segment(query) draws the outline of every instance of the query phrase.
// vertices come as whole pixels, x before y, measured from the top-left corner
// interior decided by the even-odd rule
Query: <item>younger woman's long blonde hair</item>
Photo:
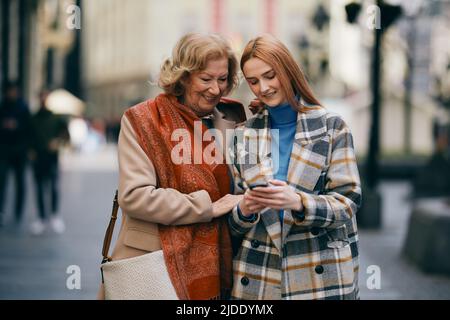
[[[303,72],[300,67],[295,61],[292,55],[284,44],[279,40],[270,34],[265,34],[249,41],[245,48],[241,59],[240,66],[242,71],[246,62],[252,58],[257,58],[265,62],[273,68],[281,84],[282,89],[290,105],[295,107],[300,112],[305,111],[304,107],[297,102],[296,97],[298,94],[306,102],[315,106],[321,106],[320,102],[314,95]]]

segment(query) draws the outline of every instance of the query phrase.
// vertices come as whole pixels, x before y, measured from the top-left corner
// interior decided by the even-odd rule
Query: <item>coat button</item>
[[[245,276],[241,278],[241,284],[245,286],[247,286],[249,283],[249,279]]]
[[[305,219],[305,215],[304,211],[295,211],[294,213],[296,218],[301,222],[303,222]]]
[[[320,231],[320,229],[315,227],[311,229],[311,234],[315,236],[319,235]]]
[[[254,248],[258,248],[260,246],[260,242],[257,240],[252,240],[251,242],[251,246]]]
[[[322,274],[324,271],[324,269],[322,265],[319,265],[315,267],[315,272],[318,274]]]

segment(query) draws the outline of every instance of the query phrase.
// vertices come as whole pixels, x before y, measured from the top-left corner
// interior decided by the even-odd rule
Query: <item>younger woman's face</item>
[[[283,103],[287,102],[286,96],[281,88],[281,84],[274,69],[269,65],[263,61],[257,58],[251,58],[243,65],[243,72],[246,79],[251,90],[260,101],[270,107],[275,107]]]

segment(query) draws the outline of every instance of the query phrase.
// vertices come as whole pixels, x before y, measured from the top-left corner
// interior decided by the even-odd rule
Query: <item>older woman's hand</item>
[[[243,199],[243,195],[234,195],[228,194],[218,200],[212,204],[213,210],[213,216],[217,218],[229,212]]]
[[[258,187],[250,191],[249,192],[247,198],[264,206],[267,207],[278,210],[285,209],[289,209],[299,211],[301,211],[303,208],[300,195],[296,193],[293,189],[288,186],[286,182],[278,180],[269,180],[270,186],[268,187]]]

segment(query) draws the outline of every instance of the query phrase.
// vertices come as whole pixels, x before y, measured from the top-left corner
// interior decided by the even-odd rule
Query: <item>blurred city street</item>
[[[61,159],[62,172],[61,181],[61,213],[65,221],[67,230],[64,234],[58,235],[47,229],[43,236],[36,237],[29,233],[29,224],[38,217],[31,174],[27,175],[28,188],[24,224],[19,228],[14,228],[11,215],[7,215],[6,226],[0,230],[0,299],[95,299],[100,279],[99,267],[101,259],[101,251],[104,233],[109,222],[112,200],[117,184],[116,152],[114,146],[97,153],[74,155],[63,153]],[[70,274],[66,273],[68,267],[73,265],[79,266],[81,273],[81,289],[67,290],[66,281]],[[7,208],[11,208],[11,203],[7,203]],[[8,194],[13,191],[10,187]]]
[[[321,160],[329,159],[330,165],[323,168],[316,186],[328,192],[324,182],[342,181],[328,176],[331,165],[349,162],[354,168],[353,147],[360,174],[363,197],[358,216],[360,265],[359,282],[361,299],[450,299],[450,23],[450,0],[384,0],[362,1],[334,0],[312,1],[284,0],[136,0],[128,2],[119,0],[2,0],[0,8],[0,299],[95,299],[101,279],[100,266],[104,236],[110,217],[113,197],[118,184],[117,143],[124,113],[130,107],[159,96],[163,92],[194,110],[199,106],[188,98],[211,99],[211,79],[201,79],[202,87],[193,86],[192,77],[207,74],[209,62],[224,58],[232,51],[241,65],[247,48],[253,39],[267,33],[279,39],[289,51],[293,65],[298,64],[303,88],[294,88],[295,97],[322,106],[341,117],[351,132],[351,139],[345,139],[349,147],[342,159],[320,156]],[[179,54],[196,66],[189,66],[176,55],[176,43],[188,34],[217,34],[230,43],[221,52],[197,57],[195,53]],[[238,70],[236,88],[230,92],[233,63],[228,62],[227,87],[213,94],[241,101],[245,110],[239,113],[239,122],[251,116],[250,102],[268,95],[258,95],[245,70]],[[234,117],[215,117],[208,108],[208,115],[199,113],[203,121],[222,120],[232,127]],[[290,101],[281,81],[272,92],[281,94],[279,102]],[[333,132],[328,140],[320,138],[320,145],[330,142],[329,154],[337,150]],[[270,60],[266,61],[275,70],[271,81],[283,79]],[[351,182],[344,186],[360,186],[355,171]],[[313,126],[303,124],[299,129],[323,132]],[[168,92],[164,80],[170,79],[175,92]],[[120,215],[113,235],[116,240],[121,224]],[[303,92],[310,85],[311,93]],[[138,239],[145,246],[150,242]]]
[[[67,231],[61,235],[56,235],[49,230],[43,235],[38,237],[30,235],[27,228],[30,222],[37,216],[34,197],[34,189],[31,183],[31,175],[27,178],[29,186],[27,194],[26,218],[21,229],[13,228],[7,220],[7,227],[0,229],[0,299],[95,299],[100,279],[99,265],[101,258],[101,250],[104,232],[108,224],[113,194],[117,184],[116,149],[111,145],[96,153],[78,155],[80,154],[63,153],[61,161],[62,167],[61,187],[62,191],[61,211],[66,223]],[[361,256],[360,279],[361,299],[450,299],[450,277],[424,274],[400,255],[408,224],[410,208],[407,198],[410,188],[409,183],[400,181],[394,182],[389,181],[380,183],[380,190],[383,196],[383,227],[376,231],[360,230],[360,252]],[[71,274],[66,273],[68,266],[79,266],[81,273],[81,289],[68,290],[66,283]],[[381,272],[381,288],[369,290],[366,283],[372,272],[367,272],[368,266],[377,265]],[[116,237],[120,224],[119,220],[116,225]]]

